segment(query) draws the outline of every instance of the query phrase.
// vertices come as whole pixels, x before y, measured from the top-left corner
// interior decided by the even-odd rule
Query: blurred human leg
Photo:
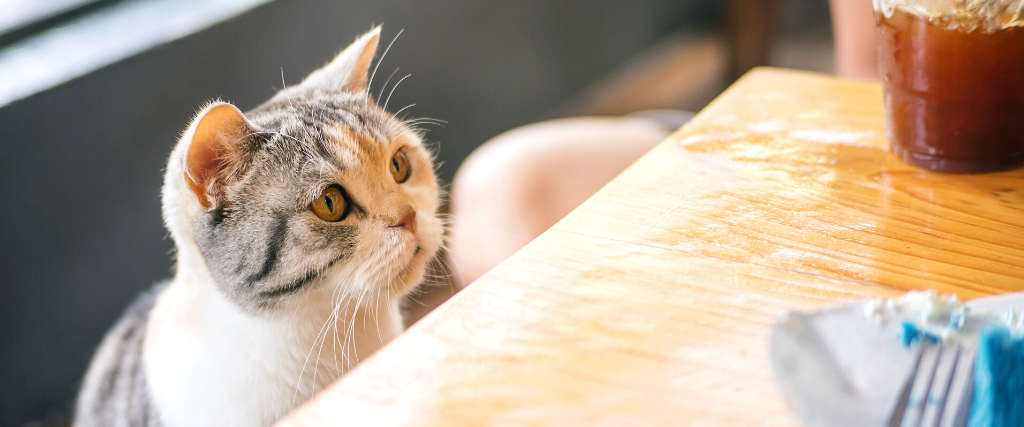
[[[833,26],[835,59],[835,73],[842,77],[871,80],[878,79],[874,19],[872,2],[865,0],[830,0]]]
[[[497,136],[480,147],[462,164],[452,184],[451,201],[452,219],[448,246],[457,283],[467,285],[534,239],[561,219],[670,133],[670,129],[657,121],[640,117],[615,118],[570,118],[538,123],[517,128]]]

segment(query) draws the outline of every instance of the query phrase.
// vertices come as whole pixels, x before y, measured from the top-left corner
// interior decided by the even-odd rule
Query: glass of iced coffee
[[[1011,169],[1024,164],[1024,0],[874,0],[879,48],[879,70],[883,85],[886,129],[893,152],[908,163],[931,170],[954,173],[977,173]]]

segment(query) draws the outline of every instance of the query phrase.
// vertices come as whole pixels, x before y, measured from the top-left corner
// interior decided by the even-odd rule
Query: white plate
[[[889,322],[881,327],[867,320],[863,313],[863,301],[845,306],[811,313],[792,313],[779,319],[774,326],[770,344],[771,361],[774,373],[786,401],[808,427],[844,427],[883,426],[887,424],[898,396],[905,384],[914,363],[914,350],[904,347],[897,338],[901,332],[901,322]],[[1024,310],[1024,292],[975,299],[966,303],[973,310],[982,310],[1001,316],[1009,307],[1018,312]]]
[[[1012,293],[980,298],[966,302],[966,305],[976,310],[985,310],[995,314],[1001,314],[1006,312],[1008,308],[1012,308],[1016,312],[1024,311],[1024,292]]]

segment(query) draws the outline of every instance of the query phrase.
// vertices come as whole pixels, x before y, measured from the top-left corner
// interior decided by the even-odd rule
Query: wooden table
[[[687,125],[653,150],[553,228],[444,305],[284,421],[285,426],[356,425],[468,426],[473,425],[617,426],[638,425],[797,426],[777,391],[768,365],[767,340],[772,321],[785,310],[812,310],[835,302],[901,294],[907,290],[933,288],[967,298],[1024,289],[1024,170],[984,175],[943,175],[907,166],[887,152],[879,86],[802,72],[757,69],[744,77]]]

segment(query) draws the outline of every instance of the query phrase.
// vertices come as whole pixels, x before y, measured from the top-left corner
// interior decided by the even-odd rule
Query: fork
[[[966,426],[973,398],[973,369],[976,349],[950,344],[942,344],[927,340],[919,342],[915,364],[888,423],[888,427],[961,427]]]

